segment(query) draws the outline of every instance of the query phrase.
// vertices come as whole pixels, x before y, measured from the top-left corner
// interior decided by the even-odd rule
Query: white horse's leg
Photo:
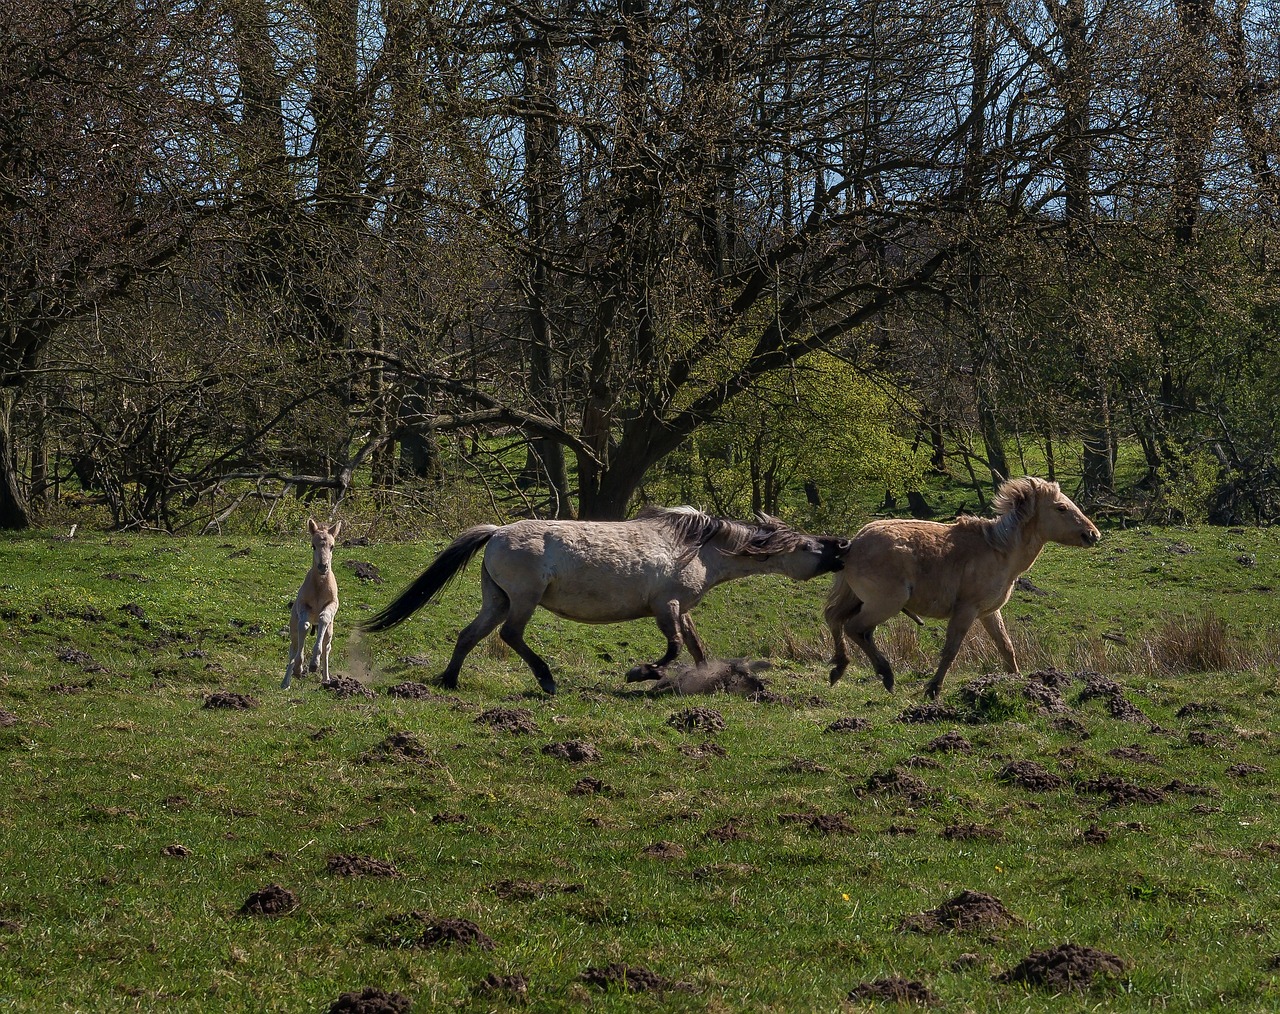
[[[458,636],[450,661],[439,679],[444,686],[451,689],[457,689],[460,669],[465,658],[482,639],[490,634],[507,616],[510,606],[510,601],[505,593],[493,580],[486,571],[482,570],[482,604],[480,613]]]
[[[940,693],[945,675],[958,653],[963,641],[976,617],[976,610],[968,607],[959,609],[953,613],[949,621],[943,648],[936,673],[926,687],[926,694],[931,699],[937,699]]]
[[[680,621],[684,643],[696,665],[702,666],[706,659],[706,649],[695,628],[690,613],[686,612],[681,614]]]
[[[655,621],[660,631],[667,639],[667,649],[663,656],[651,666],[656,670],[661,670],[677,658],[683,644],[680,601],[673,599],[663,603],[654,610]]]
[[[980,618],[984,627],[992,638],[1005,663],[1008,672],[1017,674],[1019,670],[1013,645],[1006,628],[999,610]]]
[[[313,673],[319,668],[321,672],[321,682],[329,682],[329,656],[333,633],[333,624],[337,609],[337,604],[333,603],[321,610],[316,622],[316,641],[313,651],[310,668]]]
[[[557,690],[556,684],[548,663],[524,641],[523,633],[536,607],[536,602],[510,600],[509,610],[500,630],[500,636],[525,662],[530,668],[542,689],[549,694],[555,694]]]
[[[281,688],[289,688],[292,679],[295,674],[300,675],[302,667],[305,645],[306,621],[300,614],[299,607],[296,602],[290,613],[290,654]]]

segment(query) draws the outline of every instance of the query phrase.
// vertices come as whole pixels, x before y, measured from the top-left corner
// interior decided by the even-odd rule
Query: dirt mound
[[[379,921],[363,934],[366,942],[385,949],[431,949],[451,947],[477,947],[486,951],[495,949],[494,941],[481,931],[477,925],[469,920],[457,918],[438,918],[418,910],[390,915]]]
[[[16,715],[4,709],[0,709],[0,727],[4,727],[11,726],[17,723],[18,719]]]
[[[1113,748],[1107,752],[1108,756],[1121,760],[1137,763],[1142,763],[1159,766],[1163,763],[1159,758],[1144,749],[1138,744],[1131,744],[1127,746]]]
[[[1062,777],[1049,771],[1037,762],[1026,760],[1008,762],[996,773],[997,780],[1032,791],[1052,791],[1062,787],[1067,783]]]
[[[709,739],[700,744],[680,744],[679,751],[682,755],[696,759],[701,759],[712,756],[719,757],[728,757],[728,750]]]
[[[55,653],[58,660],[64,663],[80,666],[85,672],[105,672],[105,667],[99,663],[90,655],[84,651],[67,646],[58,648]]]
[[[871,728],[871,722],[864,718],[852,716],[839,719],[827,726],[824,732],[829,733],[839,733],[860,732]]]
[[[569,790],[567,794],[576,796],[609,793],[613,791],[613,787],[600,779],[588,776],[577,780]]]
[[[862,787],[855,790],[858,795],[871,794],[892,794],[901,796],[912,804],[927,800],[931,794],[930,789],[919,777],[899,766],[895,767],[873,773]]]
[[[541,730],[532,713],[528,709],[493,707],[485,710],[474,720],[475,724],[486,725],[495,731],[513,734],[539,734]]]
[[[681,731],[688,732],[700,731],[710,733],[721,731],[726,728],[726,722],[721,713],[713,709],[702,707],[692,707],[673,713],[667,720],[667,724]]]
[[[357,758],[360,763],[375,763],[384,762],[429,764],[433,765],[437,763],[428,750],[413,733],[402,731],[391,733],[380,742]]]
[[[1155,787],[1141,786],[1116,776],[1104,775],[1096,778],[1083,780],[1075,784],[1075,791],[1079,794],[1104,794],[1109,796],[1109,805],[1117,806],[1136,803],[1145,804],[1154,804],[1166,801],[1167,796],[1164,790]]]
[[[646,857],[667,860],[677,860],[685,858],[687,853],[684,847],[675,841],[661,840],[645,846],[640,852]]]
[[[960,823],[944,827],[941,833],[943,838],[956,841],[989,840],[993,841],[1002,839],[1002,833],[1000,829],[974,823]]]
[[[343,993],[329,1008],[329,1014],[407,1014],[412,1005],[410,998],[397,992],[388,993],[376,987],[367,987],[360,991]]]
[[[953,722],[961,720],[960,712],[952,707],[930,702],[909,707],[899,714],[897,721],[907,724],[922,724],[936,722]]]
[[[382,584],[383,580],[377,567],[370,562],[354,560],[346,560],[343,565],[352,571],[357,579],[378,585]]]
[[[1096,977],[1121,975],[1128,965],[1118,956],[1087,946],[1066,943],[1047,950],[1034,951],[1011,969],[994,977],[997,982],[1023,982],[1029,985],[1054,990],[1072,988],[1087,989]]]
[[[639,965],[631,965],[619,962],[610,964],[604,968],[588,967],[579,977],[589,985],[605,989],[612,987],[620,987],[627,992],[659,992],[676,991],[693,992],[695,988],[689,983],[667,978]]]
[[[827,773],[830,769],[826,766],[809,758],[795,757],[778,768],[780,773],[789,774],[816,774]]]
[[[899,925],[899,931],[927,933],[948,930],[994,929],[1021,922],[997,897],[981,892],[966,890],[934,908],[905,918]]]
[[[327,858],[326,867],[328,872],[335,875],[348,877],[369,876],[399,877],[400,873],[392,863],[372,857],[359,855],[332,854]]]
[[[899,1004],[907,1003],[931,1006],[938,1003],[938,998],[924,984],[895,975],[860,983],[847,993],[847,999],[852,1002],[865,1001],[878,1001]]]
[[[216,691],[205,696],[202,707],[240,710],[257,708],[259,704],[258,700],[252,696],[230,691]]]
[[[673,693],[681,696],[696,695],[707,695],[720,692],[743,695],[757,694],[765,690],[766,684],[755,673],[758,668],[767,668],[768,663],[749,663],[745,658],[725,660],[708,659],[700,666],[682,664],[663,672],[648,665],[638,666],[627,673],[626,682],[632,682],[656,679],[656,683],[644,692],[649,695]]]
[[[1083,703],[1095,699],[1105,700],[1110,716],[1125,721],[1145,723],[1154,726],[1150,719],[1126,697],[1120,683],[1094,672],[1081,672],[1077,677],[1085,681],[1085,685],[1079,696],[1079,701]]]
[[[1198,797],[1215,797],[1220,794],[1218,790],[1212,787],[1185,782],[1180,779],[1175,778],[1163,787],[1165,792]]]
[[[345,699],[355,697],[376,698],[375,693],[363,683],[353,677],[337,676],[318,684],[319,688],[333,694],[339,698]]]
[[[736,818],[731,818],[720,826],[710,829],[705,833],[706,837],[715,841],[724,842],[737,841],[745,839],[747,835],[741,822]]]
[[[796,823],[803,824],[825,835],[840,834],[851,834],[856,833],[856,829],[844,816],[837,814],[821,814],[783,813],[778,815],[779,823],[785,824]]]
[[[1207,703],[1199,702],[1188,702],[1179,708],[1175,714],[1175,718],[1184,719],[1205,716],[1221,716],[1225,711],[1222,705],[1212,702]]]
[[[926,744],[923,748],[928,753],[945,753],[954,752],[967,754],[972,752],[973,748],[971,743],[961,734],[955,731],[951,731],[937,737]]]
[[[421,682],[405,681],[386,688],[385,693],[389,696],[405,699],[418,700],[426,700],[455,701],[453,697],[435,690],[430,686]]]
[[[260,890],[250,894],[238,911],[239,915],[281,916],[294,911],[298,906],[298,899],[293,892],[273,883]]]
[[[527,999],[528,989],[528,979],[524,974],[516,973],[505,975],[491,973],[474,986],[472,992],[478,996],[491,997],[501,995],[522,1004]]]
[[[601,756],[597,748],[593,745],[580,739],[546,744],[541,751],[544,755],[553,757],[573,763],[581,763],[601,760]]]

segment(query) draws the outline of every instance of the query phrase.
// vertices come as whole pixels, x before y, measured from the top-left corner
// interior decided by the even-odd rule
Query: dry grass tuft
[[[1230,629],[1226,621],[1220,616],[1206,613],[1171,618],[1161,627],[1143,640],[1138,648],[1134,667],[1152,674],[1197,673],[1257,668],[1257,661],[1248,647]]]

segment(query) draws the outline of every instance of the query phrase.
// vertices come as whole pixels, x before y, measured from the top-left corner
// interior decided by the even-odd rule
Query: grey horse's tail
[[[437,556],[424,572],[409,585],[399,596],[377,613],[360,623],[359,628],[365,632],[376,632],[392,628],[408,618],[437,595],[451,580],[457,576],[474,555],[483,547],[499,529],[493,525],[480,525],[464,531]]]

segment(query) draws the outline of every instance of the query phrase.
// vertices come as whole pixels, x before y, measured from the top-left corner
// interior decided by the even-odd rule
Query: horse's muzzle
[[[845,556],[851,544],[848,539],[833,539],[831,540],[823,540],[819,571],[824,573],[841,571],[844,567]]]
[[[1085,547],[1092,547],[1102,540],[1102,534],[1098,529],[1094,528],[1086,531],[1082,533],[1082,542]]]

